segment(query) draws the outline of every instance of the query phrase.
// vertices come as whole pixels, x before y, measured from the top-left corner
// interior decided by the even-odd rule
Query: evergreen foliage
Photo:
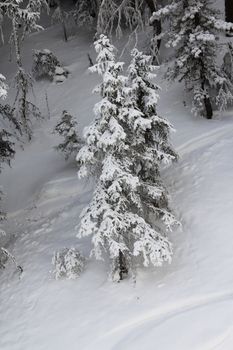
[[[59,61],[55,55],[49,50],[45,49],[41,50],[34,50],[33,55],[33,65],[32,70],[33,76],[37,79],[45,77],[47,77],[52,80],[55,74],[55,71],[57,67],[61,67],[61,65]]]
[[[21,134],[26,134],[30,141],[32,137],[32,129],[31,127],[33,119],[41,119],[41,115],[40,111],[37,106],[30,101],[29,102],[28,97],[29,92],[33,87],[33,80],[31,76],[24,71],[24,69],[20,68],[17,73],[15,77],[15,85],[17,92],[15,100],[16,107],[16,111],[18,118],[20,124]]]
[[[1,73],[0,76],[0,98],[5,98],[7,94],[7,86],[5,80],[6,80],[4,76]]]
[[[12,24],[12,28],[11,41],[14,45],[17,67],[18,69],[15,78],[15,82],[17,93],[15,103],[17,102],[17,107],[16,107],[19,118],[19,122],[21,127],[21,132],[25,132],[30,141],[32,134],[30,117],[40,118],[40,113],[37,107],[33,103],[28,100],[28,94],[33,85],[33,81],[30,75],[25,72],[22,63],[21,46],[24,39],[25,35],[33,31],[44,29],[37,23],[40,18],[40,11],[43,5],[48,8],[46,0],[28,0],[26,3],[21,0],[13,0],[10,2],[0,2],[0,13],[8,17]]]
[[[53,264],[55,269],[53,272],[55,276],[56,279],[66,278],[69,279],[75,279],[79,277],[83,271],[85,267],[86,263],[86,260],[79,251],[75,248],[65,248],[60,251],[55,252],[52,260],[52,264]]]
[[[65,159],[67,159],[73,156],[75,159],[75,157],[80,149],[83,143],[79,136],[78,132],[77,123],[74,119],[68,112],[64,110],[62,114],[61,122],[60,120],[54,129],[54,133],[56,133],[60,136],[63,137],[64,141],[57,146],[56,145],[56,150],[63,153],[65,157]]]
[[[209,0],[174,0],[169,4],[153,14],[151,21],[164,18],[168,18],[170,26],[167,33],[168,37],[167,46],[176,48],[174,65],[168,71],[168,78],[172,80],[178,79],[180,82],[184,81],[187,89],[193,93],[193,113],[206,116],[210,120],[213,115],[213,104],[216,104],[219,110],[225,109],[227,104],[233,102],[233,85],[223,70],[218,66],[216,58],[219,50],[218,35],[219,32],[229,32],[233,27],[233,23],[227,23],[219,18],[219,12],[214,8]]]
[[[102,100],[96,104],[94,111],[96,116],[94,121],[85,131],[85,144],[78,154],[77,159],[81,166],[79,173],[80,177],[92,175],[96,175],[97,181],[92,201],[82,214],[79,237],[86,236],[92,234],[93,249],[92,254],[98,259],[102,259],[107,255],[111,262],[110,276],[112,280],[119,281],[128,273],[132,274],[136,264],[141,262],[146,266],[150,265],[161,266],[164,261],[171,262],[172,248],[166,234],[177,222],[168,207],[167,192],[160,176],[159,167],[162,162],[167,163],[176,159],[176,155],[168,141],[171,125],[156,113],[158,97],[157,93],[158,87],[152,83],[154,67],[150,63],[151,57],[145,56],[136,50],[132,51],[132,62],[129,68],[129,79],[121,75],[123,64],[115,61],[114,48],[105,36],[101,35],[95,44],[97,54],[97,63],[89,69],[100,74],[103,80],[96,90],[100,93]]]

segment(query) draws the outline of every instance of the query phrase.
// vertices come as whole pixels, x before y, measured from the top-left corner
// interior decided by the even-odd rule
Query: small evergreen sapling
[[[82,146],[82,141],[78,133],[77,123],[74,119],[68,112],[64,110],[62,114],[61,122],[60,120],[54,129],[54,133],[56,133],[60,136],[64,138],[64,141],[57,146],[56,145],[56,150],[63,153],[65,157],[65,159],[72,157],[76,158],[75,157]]]
[[[54,269],[53,273],[54,273],[56,279],[66,278],[69,279],[75,279],[79,277],[83,271],[85,267],[86,263],[86,260],[79,251],[75,248],[65,248],[60,251],[55,252],[52,260],[52,264],[53,264],[55,269]]]
[[[48,49],[45,49],[41,50],[34,50],[33,55],[33,65],[32,70],[33,76],[37,79],[45,77],[47,77],[52,80],[53,80],[54,75],[55,73],[56,67],[60,67],[61,65],[59,61],[55,55],[49,50]]]
[[[167,46],[176,48],[174,65],[168,71],[168,77],[172,80],[178,79],[180,82],[184,81],[188,90],[192,92],[193,96],[193,113],[206,116],[210,120],[213,115],[213,104],[216,104],[219,110],[225,109],[227,103],[233,102],[233,85],[223,70],[218,66],[216,58],[219,49],[218,38],[218,33],[233,30],[233,24],[225,22],[219,18],[219,12],[213,8],[209,0],[174,0],[169,4],[153,14],[151,21],[161,19],[165,17],[169,19],[170,26],[168,32],[168,39]]]
[[[114,48],[103,34],[95,44],[97,55],[97,63],[90,70],[99,73],[103,80],[96,90],[102,95],[102,101],[96,104],[94,111],[96,116],[94,121],[85,131],[85,144],[78,154],[77,159],[81,166],[79,173],[80,177],[95,175],[97,182],[92,201],[82,213],[79,237],[86,236],[92,234],[93,249],[92,254],[98,259],[102,259],[107,255],[111,262],[110,275],[112,280],[119,281],[126,275],[133,272],[136,263],[142,262],[145,266],[151,265],[160,266],[164,261],[171,262],[172,246],[166,236],[166,231],[171,229],[177,222],[168,208],[167,192],[161,180],[159,170],[159,164],[163,162],[167,163],[177,158],[169,143],[168,139],[171,126],[167,121],[157,115],[156,106],[158,98],[157,89],[151,82],[153,67],[149,63],[149,58],[134,50],[133,59],[129,72],[129,79],[121,75],[123,64],[115,61]]]

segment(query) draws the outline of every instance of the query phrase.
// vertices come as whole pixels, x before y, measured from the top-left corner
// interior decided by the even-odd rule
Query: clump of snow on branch
[[[5,80],[6,80],[4,76],[1,73],[0,76],[0,98],[5,98],[7,94],[7,86]]]

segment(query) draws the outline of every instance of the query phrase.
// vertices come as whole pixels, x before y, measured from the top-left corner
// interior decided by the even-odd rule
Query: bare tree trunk
[[[61,0],[57,0],[57,6],[59,7],[60,13],[61,21],[63,32],[65,42],[69,41],[68,40],[68,38],[67,31],[65,21],[65,17],[62,5]]]

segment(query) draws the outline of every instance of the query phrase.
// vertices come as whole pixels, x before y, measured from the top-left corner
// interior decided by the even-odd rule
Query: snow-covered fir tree
[[[53,80],[55,73],[55,71],[57,67],[61,67],[61,65],[58,59],[51,51],[47,49],[42,49],[44,50],[34,50],[33,53],[33,61],[32,72],[35,79],[44,78],[42,77],[47,77],[52,80]]]
[[[92,253],[98,260],[107,256],[111,261],[110,277],[117,282],[126,274],[133,272],[136,261],[140,261],[146,266],[150,265],[159,266],[165,261],[171,262],[172,248],[166,234],[166,229],[170,229],[177,222],[168,209],[167,193],[160,178],[158,163],[172,161],[176,156],[168,141],[170,125],[167,121],[157,115],[156,106],[158,98],[157,93],[157,87],[151,83],[153,67],[149,63],[148,57],[142,56],[137,52],[133,51],[133,59],[130,69],[130,86],[126,86],[127,78],[121,75],[123,64],[115,62],[114,48],[103,34],[95,44],[97,55],[97,64],[90,69],[101,74],[103,79],[102,83],[97,89],[103,98],[94,108],[96,119],[85,131],[85,144],[78,154],[77,159],[81,166],[78,176],[96,175],[97,182],[92,201],[82,214],[79,236],[86,236],[92,234],[93,249]]]
[[[56,150],[64,154],[65,158],[67,159],[71,157],[75,157],[82,146],[83,142],[80,137],[78,131],[78,125],[77,123],[72,116],[68,112],[64,110],[62,114],[62,117],[55,127],[54,132],[55,133],[56,133],[64,139],[57,147],[56,145]]]
[[[219,50],[218,35],[221,32],[229,31],[233,28],[233,24],[224,21],[220,19],[220,14],[213,6],[210,0],[174,0],[169,4],[153,14],[151,21],[163,18],[168,18],[170,26],[167,33],[168,35],[167,47],[175,47],[175,58],[173,66],[168,71],[168,77],[172,80],[177,79],[185,82],[186,88],[192,92],[193,96],[193,113],[206,116],[210,120],[213,115],[213,106],[215,103],[220,111],[225,108],[227,104],[233,101],[232,91],[233,87],[231,82],[228,77],[218,64],[216,58]]]
[[[85,268],[86,260],[83,256],[79,251],[78,249],[74,248],[65,248],[61,250],[56,252],[55,251],[52,261],[53,266],[54,264],[54,270],[53,272],[55,276],[55,279],[67,278],[68,279],[75,279],[79,277]]]
[[[0,11],[3,15],[8,17],[12,25],[12,32],[10,41],[14,45],[17,68],[17,72],[15,78],[15,82],[17,93],[15,103],[17,102],[16,110],[17,109],[22,129],[21,131],[27,134],[28,138],[31,139],[31,117],[40,117],[40,113],[38,109],[28,98],[29,91],[32,87],[33,83],[31,76],[27,73],[25,71],[22,64],[22,56],[21,51],[22,45],[25,35],[33,31],[37,31],[43,29],[38,23],[40,16],[40,10],[43,5],[47,7],[47,0],[28,0],[26,3],[21,0],[13,0],[10,2],[4,2],[0,1]]]
[[[32,127],[31,127],[33,119],[37,119],[37,120],[41,119],[41,114],[39,109],[34,103],[29,100],[29,93],[33,88],[33,80],[30,74],[26,73],[24,69],[19,66],[18,72],[16,73],[15,80],[15,85],[17,93],[16,94],[15,103],[17,111],[16,112],[18,116],[19,121],[21,130],[21,134],[27,136],[28,140],[31,140],[32,136]]]

